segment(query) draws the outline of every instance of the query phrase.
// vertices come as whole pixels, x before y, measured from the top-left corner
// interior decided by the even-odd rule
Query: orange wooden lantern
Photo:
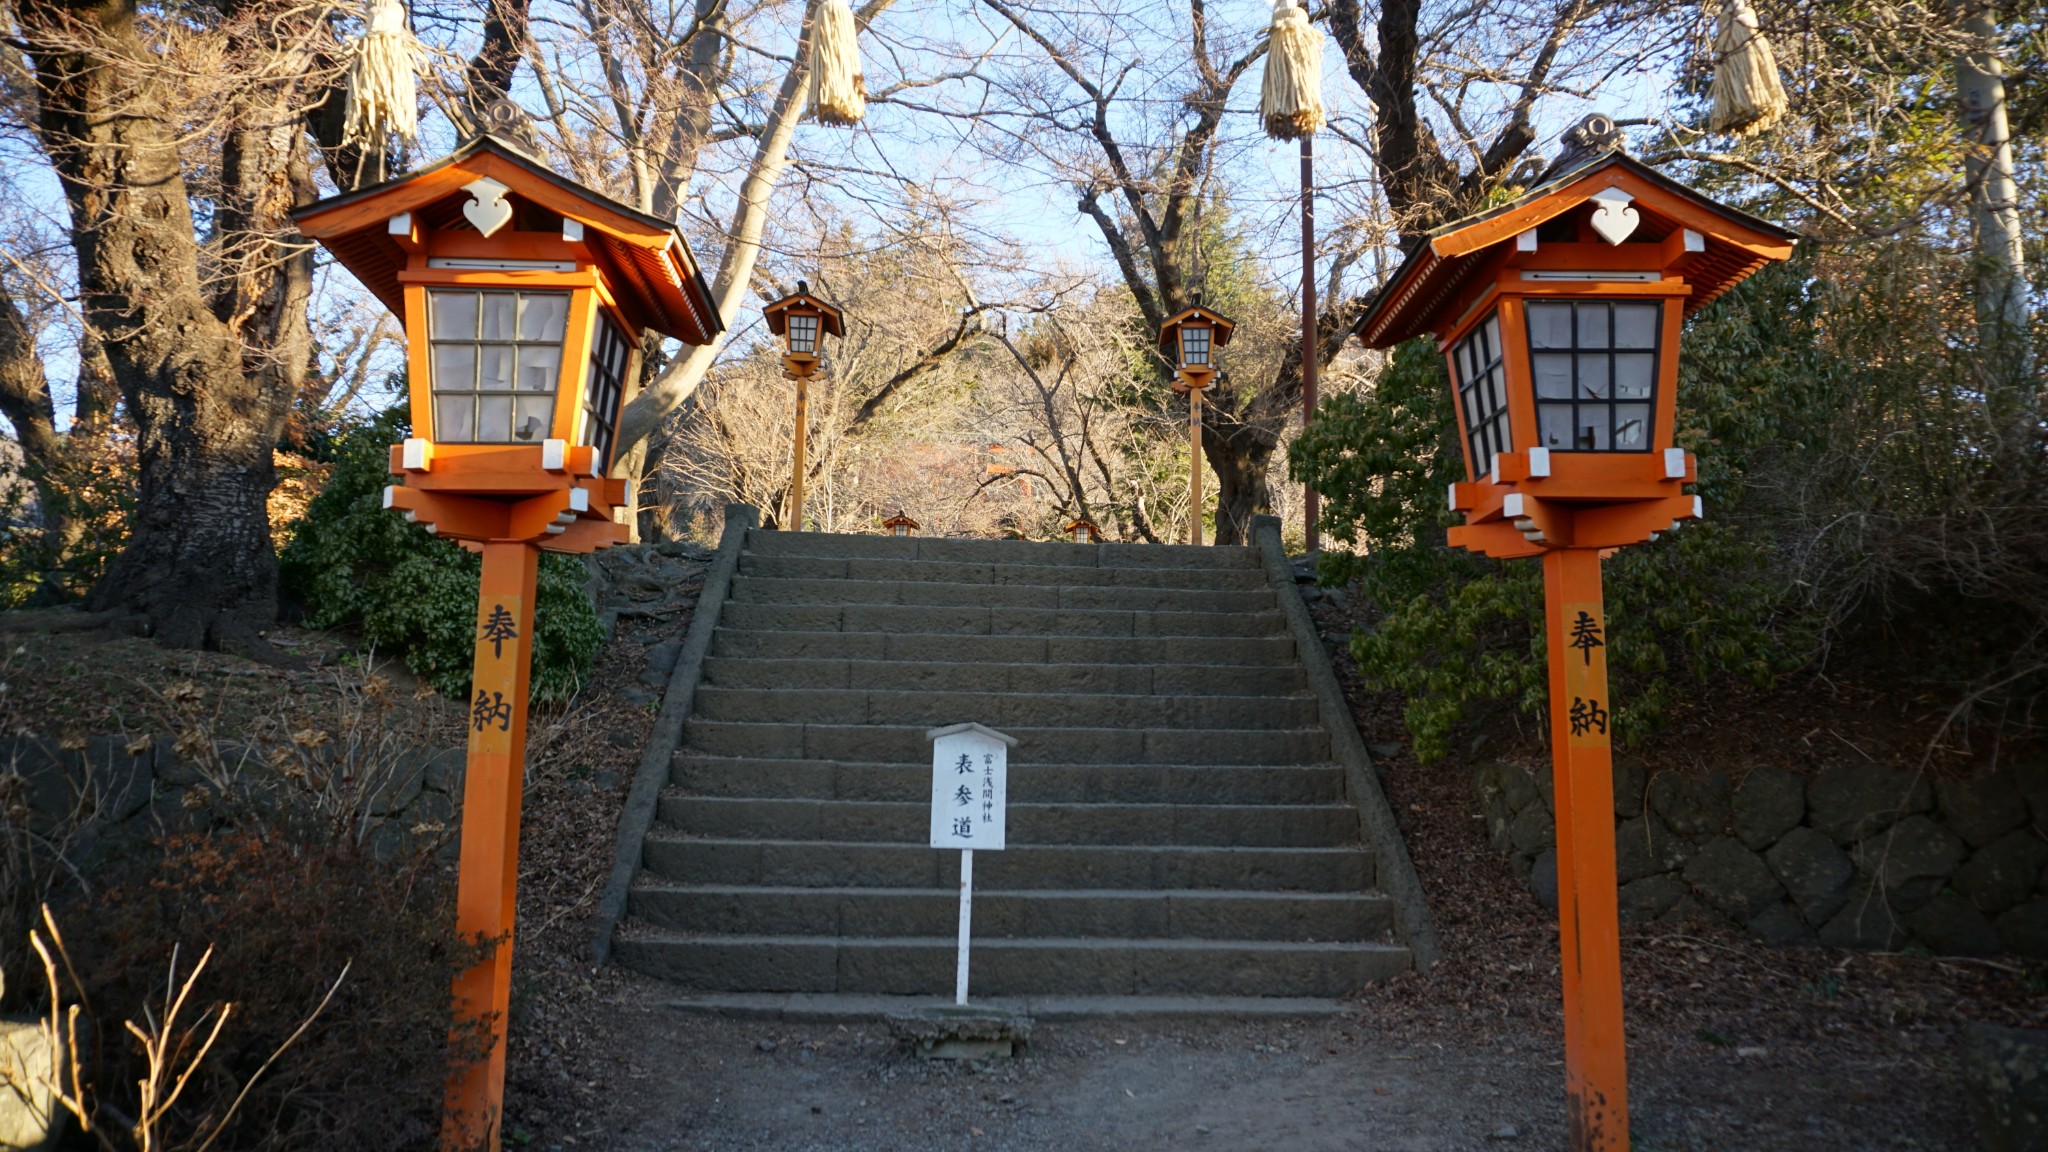
[[[1077,544],[1093,544],[1102,542],[1097,524],[1084,517],[1075,520],[1065,526],[1065,530],[1071,542]]]
[[[636,380],[639,337],[646,330],[702,345],[722,328],[715,306],[684,239],[672,224],[632,209],[552,173],[517,145],[485,134],[440,160],[391,181],[307,206],[294,213],[300,227],[402,319],[407,333],[412,436],[393,449],[385,506],[483,556],[475,645],[458,887],[458,935],[495,945],[486,959],[459,975],[454,989],[458,1020],[484,1025],[493,1041],[488,1058],[456,1069],[449,1085],[442,1146],[449,1150],[499,1146],[534,592],[539,551],[587,552],[626,541],[633,533],[627,481],[611,478],[620,410]]]
[[[792,478],[788,495],[788,511],[777,519],[785,527],[802,531],[807,442],[808,381],[821,361],[821,342],[825,335],[844,337],[842,310],[810,294],[807,282],[799,280],[796,292],[771,302],[762,311],[772,333],[785,339],[785,351],[781,358],[785,376],[796,383]]]
[[[1696,477],[1693,458],[1674,444],[1678,353],[1683,319],[1767,263],[1789,257],[1795,237],[1783,229],[1707,200],[1620,152],[1612,121],[1593,115],[1571,133],[1571,150],[1530,192],[1503,207],[1441,227],[1415,249],[1362,318],[1356,331],[1368,346],[1383,349],[1427,332],[1447,357],[1467,476],[1448,496],[1466,522],[1449,530],[1451,544],[1501,559],[1542,555],[1544,561],[1570,1144],[1574,1152],[1628,1148],[1606,648],[1600,560],[1604,550],[1645,542],[1703,513],[1699,498],[1683,490]]]
[[[893,536],[904,537],[911,535],[921,527],[919,523],[909,517],[899,510],[896,515],[883,521],[883,527],[889,530]]]
[[[1202,450],[1201,441],[1203,392],[1217,378],[1215,351],[1228,344],[1235,323],[1198,303],[1163,322],[1159,334],[1159,348],[1176,370],[1173,390],[1188,395],[1190,406],[1190,494],[1188,543],[1201,545],[1202,502],[1201,487]]]

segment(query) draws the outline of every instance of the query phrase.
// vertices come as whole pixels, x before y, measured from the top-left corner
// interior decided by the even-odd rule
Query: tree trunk
[[[2028,287],[2002,62],[1995,52],[2000,35],[1989,5],[1978,0],[1963,0],[1958,6],[1963,30],[1979,47],[1956,58],[1956,70],[1966,142],[1965,170],[1971,193],[1976,253],[1979,264],[1977,312],[1985,343],[2025,348],[2029,330]]]
[[[1204,418],[1203,454],[1217,477],[1217,507],[1214,545],[1223,546],[1250,544],[1251,517],[1272,512],[1273,493],[1267,478],[1269,465],[1278,443],[1278,430],[1263,424],[1239,423],[1224,414],[1222,419]]]
[[[137,431],[138,505],[130,541],[87,600],[90,610],[124,612],[168,646],[223,648],[275,659],[276,653],[256,635],[275,620],[278,587],[265,501],[276,480],[272,454],[305,373],[311,342],[304,322],[312,260],[303,247],[290,244],[289,209],[311,191],[296,114],[304,68],[277,49],[290,30],[272,27],[277,43],[235,45],[278,69],[239,92],[222,127],[212,240],[201,247],[180,155],[181,109],[177,74],[163,66],[134,8],[120,0],[73,5],[37,1],[19,9],[35,74],[40,141],[64,187],[86,321],[101,335],[107,364]]]

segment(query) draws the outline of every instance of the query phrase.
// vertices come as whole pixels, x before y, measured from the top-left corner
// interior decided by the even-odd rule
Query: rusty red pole
[[[1313,160],[1313,135],[1305,133],[1300,139],[1300,164],[1302,219],[1302,370],[1304,433],[1313,417],[1317,402],[1318,368],[1316,350],[1316,289]],[[1304,484],[1305,548],[1312,553],[1318,549],[1319,494],[1311,486]]]

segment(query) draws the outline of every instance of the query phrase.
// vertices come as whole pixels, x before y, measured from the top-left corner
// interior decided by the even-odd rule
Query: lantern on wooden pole
[[[843,336],[843,312],[809,293],[807,281],[799,280],[796,292],[773,301],[763,311],[771,332],[785,339],[785,351],[781,359],[785,377],[794,381],[796,390],[792,473],[786,515],[778,518],[784,529],[803,531],[804,485],[806,471],[808,382],[821,362],[821,342],[824,335]]]
[[[891,535],[898,537],[906,537],[911,535],[921,527],[919,523],[899,510],[896,515],[883,521],[883,527],[889,531]]]
[[[1681,321],[1765,264],[1790,256],[1795,237],[1774,225],[1712,202],[1620,153],[1612,122],[1596,115],[1573,133],[1574,154],[1517,201],[1437,229],[1381,290],[1355,330],[1368,347],[1385,349],[1426,332],[1447,358],[1467,479],[1451,486],[1449,504],[1466,522],[1449,530],[1450,544],[1500,559],[1541,556],[1544,567],[1570,1147],[1574,1152],[1623,1152],[1628,1142],[1607,664],[1609,625],[1603,606],[1600,563],[1604,551],[1647,542],[1702,514],[1700,498],[1684,490],[1695,478],[1695,459],[1674,443]]]
[[[457,935],[490,948],[488,956],[459,975],[453,988],[458,1025],[487,1027],[492,1044],[486,1057],[451,1072],[441,1144],[449,1152],[499,1145],[512,954],[527,700],[539,552],[587,553],[632,539],[628,481],[611,478],[619,411],[634,378],[641,333],[650,330],[695,346],[709,342],[723,327],[695,259],[673,223],[627,207],[553,173],[508,142],[486,134],[406,176],[306,206],[293,213],[302,233],[323,246],[404,322],[412,435],[390,450],[394,483],[384,491],[384,506],[425,530],[482,555],[467,741],[457,901]]]
[[[1276,140],[1299,140],[1302,269],[1301,278],[1302,321],[1301,366],[1304,431],[1315,412],[1318,388],[1316,250],[1314,214],[1313,135],[1327,124],[1321,90],[1323,38],[1294,0],[1281,0],[1274,6],[1261,92],[1261,119],[1267,135]],[[1319,495],[1312,487],[1304,485],[1305,545],[1309,553],[1318,550]]]
[[[1101,542],[1101,536],[1097,525],[1091,520],[1085,517],[1080,517],[1067,524],[1064,529],[1071,543],[1080,544],[1096,544]]]
[[[1168,319],[1160,328],[1159,346],[1177,370],[1172,389],[1188,395],[1190,408],[1190,446],[1191,456],[1188,543],[1196,545],[1202,544],[1201,436],[1203,392],[1216,380],[1215,350],[1227,344],[1235,324],[1198,303]]]

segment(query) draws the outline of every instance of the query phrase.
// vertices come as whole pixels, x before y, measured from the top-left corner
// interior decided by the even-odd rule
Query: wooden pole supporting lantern
[[[1160,328],[1159,346],[1177,370],[1172,389],[1188,395],[1190,408],[1190,493],[1188,542],[1196,546],[1202,544],[1202,403],[1204,390],[1213,384],[1216,374],[1214,350],[1228,344],[1234,327],[1233,322],[1198,303],[1168,319]]]
[[[551,172],[512,143],[485,134],[443,159],[391,181],[307,206],[294,214],[298,224],[403,320],[407,336],[412,437],[391,449],[391,470],[399,482],[385,489],[385,508],[482,556],[460,847],[457,932],[489,953],[455,980],[455,1042],[466,1049],[480,1030],[491,1039],[487,1056],[451,1070],[441,1146],[447,1152],[499,1147],[534,597],[539,552],[586,553],[632,539],[630,484],[611,477],[619,412],[636,380],[639,336],[646,329],[696,345],[708,342],[722,325],[694,258],[674,224],[623,206]]]
[[[807,282],[800,280],[795,293],[770,302],[763,312],[772,333],[785,338],[785,352],[781,359],[785,377],[794,381],[796,389],[792,471],[787,515],[779,518],[786,530],[803,531],[804,485],[806,471],[808,382],[821,362],[820,344],[824,335],[844,336],[842,311],[810,294]]]
[[[1783,229],[1712,202],[1624,155],[1611,121],[1594,115],[1571,132],[1567,154],[1521,199],[1444,227],[1413,251],[1356,328],[1366,345],[1383,349],[1428,332],[1448,359],[1468,480],[1451,486],[1450,504],[1467,522],[1448,531],[1451,544],[1499,559],[1541,556],[1544,565],[1570,1143],[1573,1152],[1623,1152],[1629,1145],[1619,940],[1606,654],[1609,634],[1599,564],[1604,550],[1646,542],[1701,514],[1692,455],[1673,444],[1681,321],[1768,262],[1788,258],[1795,238]]]

